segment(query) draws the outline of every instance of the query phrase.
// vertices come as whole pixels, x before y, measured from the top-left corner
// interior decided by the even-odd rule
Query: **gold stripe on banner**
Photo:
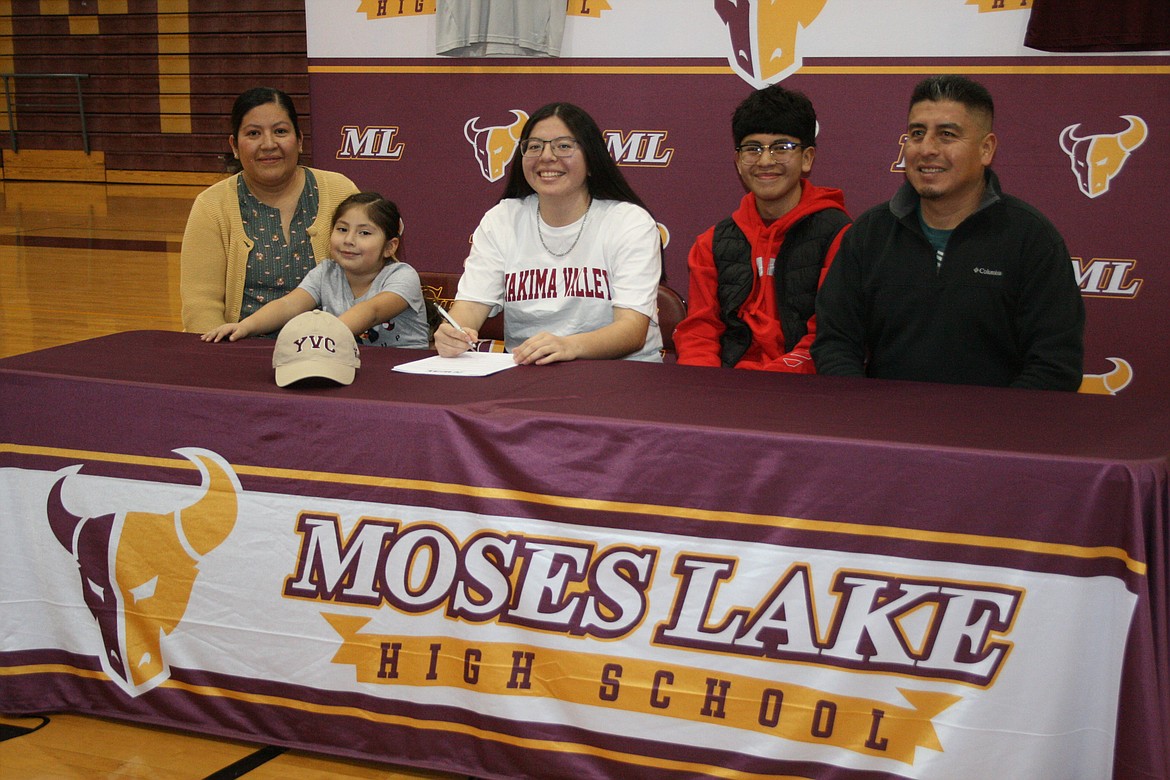
[[[512,75],[535,74],[588,75],[732,75],[736,72],[729,66],[678,65],[673,66],[533,65],[368,65],[364,66],[342,65],[310,65],[307,72],[315,74],[489,74]],[[898,65],[858,66],[804,65],[796,71],[796,75],[933,75],[950,73],[967,75],[1170,75],[1170,65],[972,65],[968,64],[944,65],[939,64],[918,66]]]
[[[354,718],[369,722],[436,732],[455,733],[521,748],[591,756],[637,766],[668,769],[696,776],[705,776],[735,780],[807,780],[806,776],[749,773],[739,769],[732,770],[721,766],[627,753],[581,743],[516,736],[455,722],[385,714],[353,706],[318,703],[266,694],[251,693],[179,682],[169,678],[158,687],[181,691],[205,698],[218,698],[261,706],[273,706],[316,715]],[[0,677],[34,674],[66,674],[74,677],[111,680],[106,674],[62,664],[37,664],[24,666],[0,667]]]
[[[77,678],[98,680],[112,682],[110,677],[103,672],[78,668],[70,665],[57,663],[47,664],[31,664],[19,666],[8,666],[0,667],[0,676],[16,676],[34,674],[66,674]]]
[[[829,746],[913,765],[917,748],[943,751],[932,720],[963,697],[954,694],[898,689],[910,706],[823,691],[806,686],[679,666],[667,668],[654,661],[598,655],[516,644],[469,642],[450,637],[403,637],[358,633],[371,619],[358,616],[321,613],[344,639],[332,662],[354,666],[358,683],[456,688],[483,694],[537,697],[575,705],[599,707],[745,730],[793,741]]]
[[[231,464],[237,474],[281,479],[406,490],[522,502],[531,504],[598,511],[789,529],[813,532],[1017,551],[1087,560],[1104,558],[1120,561],[1131,571],[1143,577],[1147,574],[1147,564],[1130,557],[1125,549],[1113,546],[1089,547],[1063,543],[1034,541],[987,535],[808,519],[720,510],[561,496],[517,490],[431,481]],[[0,442],[0,454],[6,453],[194,470],[195,466],[187,459],[151,457]]]

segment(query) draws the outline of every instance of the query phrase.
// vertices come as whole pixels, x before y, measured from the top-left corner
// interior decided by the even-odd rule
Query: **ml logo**
[[[1136,266],[1136,260],[1129,259],[1093,258],[1087,261],[1073,257],[1073,270],[1082,294],[1095,297],[1136,298],[1144,279],[1131,277],[1131,273]]]
[[[404,145],[396,140],[400,127],[373,127],[359,128],[355,126],[343,126],[341,130],[342,144],[336,155],[336,159],[359,159],[398,160],[402,156]]]
[[[606,131],[604,135],[610,154],[618,165],[631,166],[665,167],[669,165],[675,149],[664,147],[667,131],[633,131],[627,134],[620,131]]]

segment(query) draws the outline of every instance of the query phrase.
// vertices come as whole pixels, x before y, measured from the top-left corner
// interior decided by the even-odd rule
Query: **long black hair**
[[[589,193],[593,198],[629,202],[646,209],[645,205],[630,186],[610,154],[599,127],[589,114],[576,105],[564,101],[545,105],[535,111],[526,122],[521,132],[521,138],[514,153],[505,190],[501,200],[511,198],[522,198],[535,192],[524,176],[522,165],[522,149],[534,126],[542,120],[552,117],[558,117],[564,122],[578,143],[588,171],[586,182]]]
[[[586,164],[586,186],[591,197],[632,203],[652,214],[641,199],[632,189],[611,155],[599,127],[590,115],[578,106],[565,102],[555,102],[543,106],[533,112],[522,128],[520,140],[514,152],[505,189],[501,199],[523,198],[534,193],[523,172],[522,149],[536,123],[551,117],[558,117],[564,122],[577,142]],[[661,267],[660,281],[665,281],[666,277],[663,247],[660,242],[659,249]]]

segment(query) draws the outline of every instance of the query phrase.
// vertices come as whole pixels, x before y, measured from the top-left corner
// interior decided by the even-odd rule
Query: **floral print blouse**
[[[304,186],[290,226],[288,242],[284,238],[279,210],[260,202],[248,189],[242,176],[238,179],[238,195],[244,231],[255,244],[249,256],[240,318],[248,317],[266,303],[281,297],[296,288],[305,275],[317,264],[307,229],[316,219],[319,202],[319,193],[316,180],[311,170],[303,169],[305,173]]]

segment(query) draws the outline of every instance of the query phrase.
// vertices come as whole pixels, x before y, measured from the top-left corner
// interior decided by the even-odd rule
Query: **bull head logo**
[[[1071,167],[1082,193],[1089,198],[1095,198],[1108,191],[1110,180],[1120,172],[1131,152],[1138,148],[1149,137],[1146,123],[1138,116],[1124,115],[1129,127],[1119,133],[1078,136],[1079,123],[1065,127],[1060,136],[1060,145],[1071,161]]]
[[[824,7],[826,0],[715,0],[715,10],[728,28],[731,48],[730,64],[745,80],[757,87],[777,82],[801,66],[796,54],[797,29],[807,28],[816,18]]]
[[[492,183],[503,177],[506,169],[514,154],[523,127],[529,116],[523,111],[513,109],[514,120],[511,124],[492,126],[481,129],[475,125],[481,117],[476,116],[466,122],[464,129],[466,139],[472,145],[483,176]]]
[[[194,448],[175,451],[194,462],[201,472],[203,495],[194,504],[167,514],[126,511],[85,518],[74,515],[63,505],[62,490],[67,478],[80,471],[81,465],[62,469],[47,498],[48,523],[56,538],[77,562],[84,600],[98,625],[104,646],[102,665],[107,674],[130,695],[137,696],[165,681],[171,672],[161,643],[183,619],[198,572],[199,561],[226,539],[236,522],[240,484],[232,468],[216,453]]]
[[[1107,359],[1113,364],[1113,369],[1103,374],[1084,374],[1082,383],[1079,388],[1080,393],[1094,394],[1115,395],[1129,385],[1132,380],[1134,372],[1130,364],[1123,359],[1111,357]]]

